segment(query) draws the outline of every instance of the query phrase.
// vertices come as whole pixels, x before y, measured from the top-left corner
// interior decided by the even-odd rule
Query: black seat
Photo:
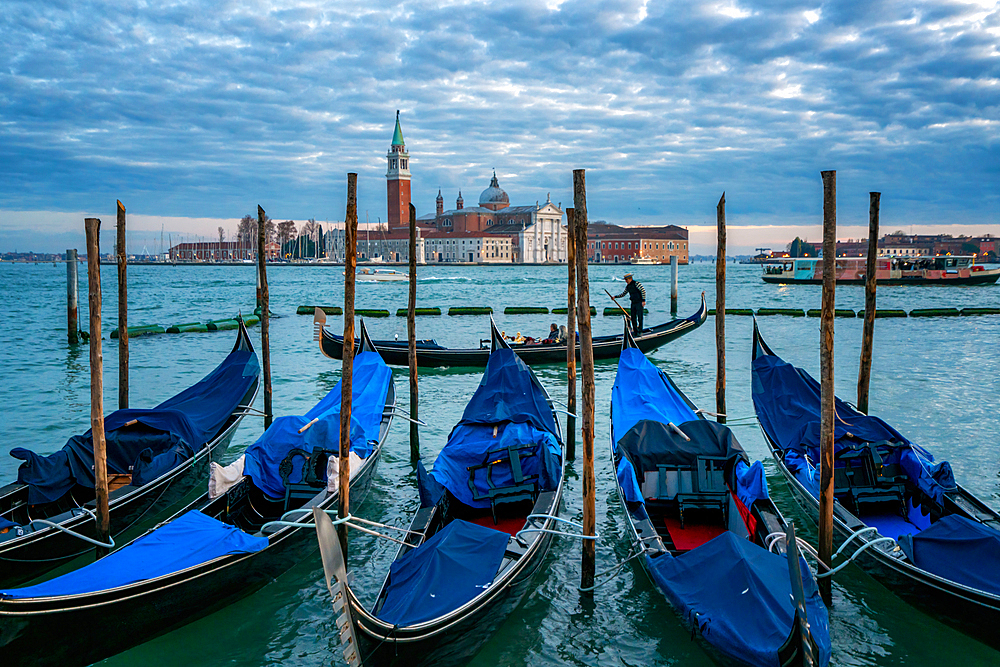
[[[691,508],[717,510],[722,514],[723,522],[727,522],[728,498],[729,490],[725,482],[724,471],[726,458],[717,456],[698,456],[694,465],[662,464],[658,465],[658,498],[668,500],[676,500],[682,529],[685,522],[684,516],[685,510]]]
[[[904,501],[906,490],[906,475],[898,464],[885,464],[878,447],[894,448],[898,445],[886,441],[880,442],[864,442],[843,447],[834,458],[843,465],[834,469],[834,493],[842,502],[849,501],[856,513],[860,513],[860,506],[865,503],[892,503],[898,506],[902,516],[906,516],[906,507]]]
[[[326,486],[325,476],[328,457],[337,453],[331,450],[315,447],[311,454],[299,448],[292,448],[279,465],[279,470],[285,490],[284,505],[284,512],[297,508],[301,503],[293,505],[293,501],[307,501],[316,496],[318,492]],[[301,461],[300,468],[300,481],[294,483],[289,481],[295,469],[296,460]]]
[[[488,452],[482,464],[468,467],[469,475],[469,485],[474,500],[489,499],[494,523],[497,524],[496,505],[508,503],[515,503],[527,501],[534,502],[538,487],[538,475],[524,476],[521,465],[521,459],[532,456],[532,452],[524,453],[524,450],[532,450],[537,446],[533,443],[514,445],[501,449]],[[492,478],[494,466],[507,462],[511,470],[513,485],[497,487]],[[489,489],[484,493],[479,493],[475,484],[476,471],[486,468],[486,479]]]

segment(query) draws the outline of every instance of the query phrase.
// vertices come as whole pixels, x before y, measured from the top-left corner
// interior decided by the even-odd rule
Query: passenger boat
[[[660,263],[660,261],[656,259],[651,257],[639,256],[640,257],[635,257],[630,260],[630,263],[634,265],[656,265]]]
[[[839,399],[835,399],[834,541],[857,553],[855,563],[900,597],[985,643],[1000,649],[1000,515],[956,482],[948,461],[935,461],[932,454],[877,417],[863,414]],[[784,474],[797,501],[811,517],[818,518],[819,472],[820,386],[808,373],[782,360],[764,342],[755,323],[753,340],[752,397],[763,434],[780,471]]]
[[[6,665],[88,665],[191,622],[251,594],[316,551],[313,525],[301,523],[312,516],[312,509],[336,509],[339,499],[338,482],[341,384],[337,385],[305,415],[280,417],[231,467],[214,469],[209,493],[123,548],[90,565],[38,585],[0,591],[0,648]],[[350,481],[352,508],[359,506],[370,487],[394,413],[395,395],[391,371],[368,344],[355,356],[353,374]],[[362,322],[362,339],[368,341]]]
[[[418,367],[485,367],[491,355],[490,347],[470,348],[447,348],[430,339],[417,341],[416,350]],[[696,329],[706,321],[708,309],[703,292],[700,306],[696,312],[690,316],[645,329],[635,339],[637,346],[644,352],[649,352]],[[565,344],[534,343],[509,345],[527,365],[566,362],[567,348]],[[322,353],[329,358],[338,359],[342,357],[343,338],[325,329],[325,315],[317,309],[315,324],[315,339],[319,342]],[[408,345],[406,341],[378,340],[373,344],[389,365],[408,366]],[[593,337],[594,359],[617,358],[621,349],[622,335]],[[577,344],[577,359],[581,353]]]
[[[879,257],[876,261],[876,280],[878,284],[897,285],[972,285],[995,284],[1000,277],[1000,268],[991,269],[975,264],[974,256],[921,256],[917,257]],[[765,282],[777,284],[822,284],[824,268],[823,258],[786,258],[779,260],[765,262],[762,277]],[[864,284],[867,267],[867,257],[842,257],[836,259],[836,280],[842,284]]]
[[[729,428],[710,420],[680,391],[668,375],[654,366],[635,345],[626,327],[611,403],[610,453],[616,474],[618,495],[625,510],[633,550],[656,588],[662,593],[694,635],[699,635],[711,654],[725,662],[760,666],[827,665],[830,657],[829,621],[808,565],[799,557],[795,540],[782,542],[789,527],[769,496],[762,462],[751,462]]]
[[[550,398],[529,367],[508,347],[492,326],[492,353],[481,381],[429,474],[419,465],[421,508],[416,512],[370,612],[348,588],[360,655],[365,665],[432,665],[440,667],[465,664],[486,642],[528,591],[531,578],[542,565],[556,524],[563,489],[564,453],[559,424]],[[317,530],[325,566],[340,551],[336,539]]]
[[[236,343],[224,361],[198,383],[151,409],[122,409],[105,416],[106,444],[109,485],[110,532],[112,539],[130,528],[151,522],[160,514],[183,500],[206,476],[210,462],[224,455],[243,416],[250,408],[258,390],[260,366],[241,318]],[[46,456],[21,448],[11,449],[11,456],[24,461],[18,469],[18,481],[0,488],[0,586],[14,586],[34,579],[94,549],[92,541],[97,537],[96,525],[92,435],[90,430],[71,438],[61,450]]]
[[[407,281],[409,278],[408,274],[390,269],[361,268],[356,273],[356,281],[361,282],[394,282]]]

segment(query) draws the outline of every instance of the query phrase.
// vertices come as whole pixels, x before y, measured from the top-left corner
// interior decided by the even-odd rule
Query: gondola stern
[[[322,334],[326,324],[326,314],[324,310],[318,307],[314,308],[314,320],[313,325],[314,331],[313,340],[320,344],[321,351],[323,349],[322,340]]]
[[[628,348],[638,348],[631,330],[630,322],[623,316],[622,318],[624,327],[624,331],[622,341],[622,351]]]
[[[763,339],[759,331],[758,322],[756,316],[753,316],[752,362],[758,358],[758,357],[768,355],[773,356],[777,356],[769,347]]]
[[[501,349],[510,349],[510,346],[504,338],[496,325],[494,318],[490,315],[491,341],[491,353]]]
[[[249,351],[254,354],[256,353],[244,321],[241,311],[237,314],[237,319],[239,326],[236,341],[232,350],[234,352],[242,350]]]
[[[321,508],[313,508],[313,516],[323,564],[324,580],[331,597],[345,662],[352,667],[359,667],[363,664],[357,640],[350,599],[350,589],[347,577],[346,563],[341,549],[339,537],[330,517]]]
[[[794,612],[792,628],[788,638],[779,651],[780,664],[791,664],[803,667],[820,667],[822,663],[819,649],[811,631],[809,622],[802,576],[801,563],[793,522],[788,522],[785,527],[786,551]]]
[[[362,352],[377,352],[375,347],[369,336],[363,317],[360,320],[360,344],[355,352],[355,357]]]

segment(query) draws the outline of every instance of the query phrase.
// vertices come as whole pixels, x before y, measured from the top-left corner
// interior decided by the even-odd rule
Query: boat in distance
[[[854,555],[853,562],[900,598],[985,644],[1000,650],[1000,515],[956,481],[949,462],[938,459],[878,417],[861,413],[835,396],[833,541],[840,549]],[[819,478],[820,386],[807,372],[784,361],[771,350],[760,335],[755,320],[752,348],[752,398],[764,438],[797,503],[815,521],[819,515]]]
[[[983,285],[996,283],[1000,276],[1000,268],[992,269],[975,263],[975,256],[899,256],[879,256],[876,261],[876,283],[887,285]],[[762,280],[772,284],[822,284],[824,269],[824,258],[783,258],[763,262]],[[837,257],[835,263],[837,284],[865,284],[867,257]]]
[[[447,348],[438,344],[435,340],[418,340],[416,344],[417,365],[421,367],[486,367],[491,353],[489,348]],[[644,329],[640,335],[634,337],[637,347],[644,352],[649,352],[694,330],[706,321],[708,310],[703,292],[700,307],[691,316]],[[511,348],[528,365],[566,362],[567,344],[512,344]],[[341,359],[343,354],[343,336],[332,333],[325,326],[325,314],[317,308],[314,323],[314,340],[318,340],[322,354],[333,359]],[[372,343],[389,365],[408,366],[408,345],[406,341],[377,340]],[[622,334],[593,337],[593,351],[595,359],[617,358],[621,352]],[[577,344],[577,359],[580,360],[580,350]]]
[[[409,280],[409,274],[391,269],[361,268],[356,273],[356,282],[398,282]]]

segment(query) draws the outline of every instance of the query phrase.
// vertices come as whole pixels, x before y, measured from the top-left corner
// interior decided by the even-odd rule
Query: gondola
[[[435,340],[419,340],[416,345],[417,365],[423,367],[485,367],[491,354],[491,348],[474,349],[447,348],[438,344]],[[635,337],[636,345],[644,352],[649,352],[690,332],[702,325],[706,321],[708,310],[703,292],[700,307],[693,315],[643,330],[641,335]],[[528,365],[566,363],[567,349],[565,344],[509,344],[518,356]],[[323,354],[333,359],[340,359],[343,352],[343,337],[330,332],[323,325],[326,316],[317,308],[316,336]],[[389,365],[408,366],[408,346],[406,341],[374,341],[375,346]],[[622,337],[618,335],[593,337],[594,359],[617,358],[621,349]],[[577,359],[580,353],[577,345]]]
[[[1000,515],[956,482],[948,461],[935,461],[930,452],[909,440],[877,416],[864,415],[840,399],[835,399],[834,542],[855,556],[854,562],[901,598],[992,647],[1000,647]],[[757,417],[773,457],[800,505],[814,520],[818,515],[819,476],[820,386],[807,372],[782,360],[765,343],[754,323],[752,362],[752,394]]]
[[[215,467],[211,483],[218,497],[207,494],[143,536],[90,566],[28,588],[0,590],[0,649],[6,665],[86,665],[115,654],[206,615],[256,591],[316,550],[312,526],[301,523],[311,517],[312,508],[336,509],[339,498],[336,488],[339,447],[341,383],[304,415],[279,417],[240,459],[225,468]],[[372,482],[395,409],[395,394],[391,371],[370,345],[364,345],[354,361],[351,442],[351,508],[361,504]],[[369,340],[362,324],[362,340]]]
[[[625,510],[633,551],[652,582],[714,657],[725,664],[808,666],[827,665],[830,657],[829,619],[810,570],[798,555],[796,540],[785,538],[789,528],[770,498],[761,462],[751,463],[729,427],[709,420],[636,346],[626,326],[611,404],[611,458],[616,472],[618,496]]]
[[[421,502],[370,612],[348,588],[359,654],[365,665],[432,665],[442,667],[465,664],[493,634],[526,594],[532,576],[541,566],[550,542],[562,496],[564,454],[557,416],[548,395],[528,366],[505,344],[491,320],[493,350],[479,386],[429,474],[418,465]],[[317,530],[325,567],[339,556],[339,547],[327,531]]]
[[[130,528],[149,523],[187,497],[208,472],[210,462],[224,455],[243,416],[249,411],[258,390],[260,366],[241,318],[236,343],[227,358],[202,380],[152,409],[122,409],[105,417],[109,488],[110,531],[112,539]],[[32,580],[94,549],[96,526],[92,435],[90,430],[74,437],[59,451],[45,457],[23,448],[12,449],[11,455],[24,461],[18,470],[18,481],[0,488],[0,587],[18,585]]]

